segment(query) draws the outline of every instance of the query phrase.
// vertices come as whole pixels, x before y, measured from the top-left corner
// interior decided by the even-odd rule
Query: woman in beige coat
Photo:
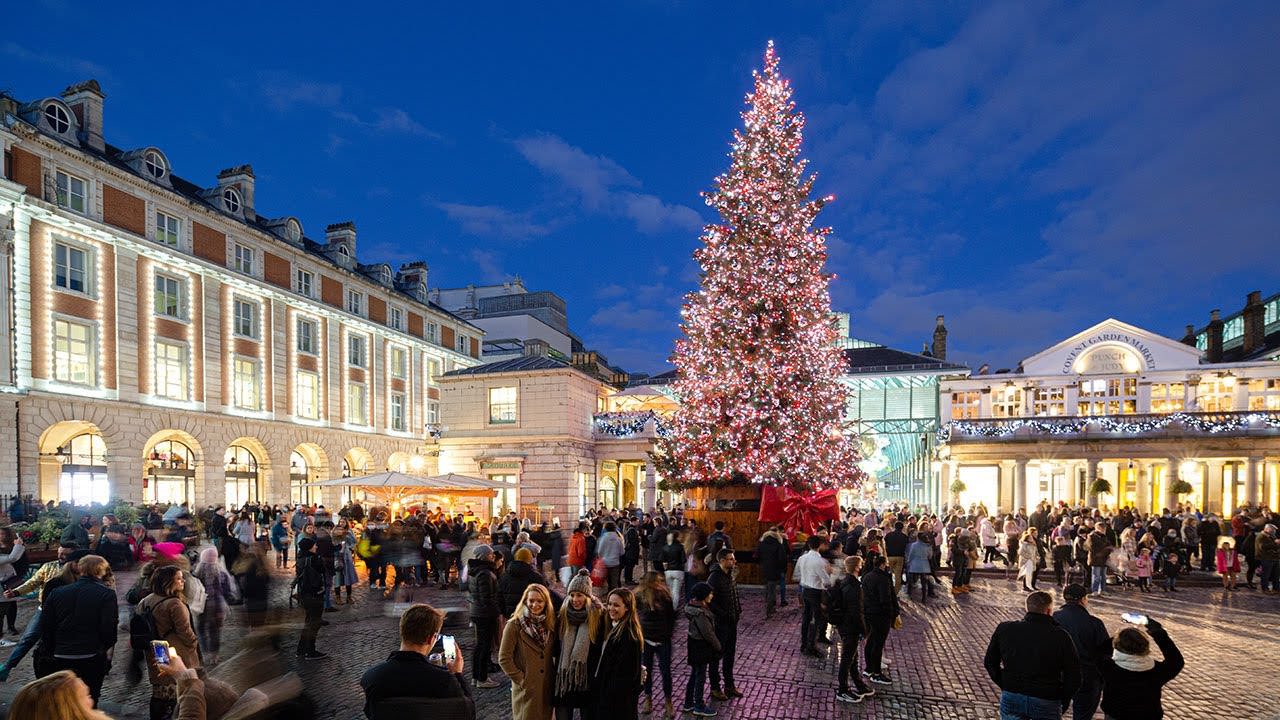
[[[181,657],[185,667],[192,669],[201,668],[199,642],[190,611],[184,599],[185,575],[179,566],[170,565],[156,569],[151,578],[151,593],[139,603],[136,612],[150,612],[157,637],[168,642],[172,652]],[[176,705],[177,696],[175,680],[172,676],[162,673],[156,662],[155,654],[148,652],[147,662],[152,689],[150,716],[152,720],[161,720],[171,716]]]
[[[550,594],[545,585],[531,584],[526,589],[511,618],[503,630],[499,653],[499,664],[512,683],[512,716],[514,720],[549,720],[552,716],[552,685],[554,673],[553,648],[555,641],[555,621]]]

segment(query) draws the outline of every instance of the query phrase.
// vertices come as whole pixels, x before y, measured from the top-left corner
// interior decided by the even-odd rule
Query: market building
[[[941,431],[934,469],[938,502],[983,503],[990,509],[1032,508],[1040,500],[1108,506],[1131,506],[1156,513],[1181,501],[1218,513],[1244,505],[1280,506],[1280,295],[1263,302],[1260,293],[1251,293],[1244,309],[1224,322],[1216,309],[1204,330],[1189,329],[1182,343],[1110,318],[1023,360],[1015,370],[951,377],[942,379],[942,415],[949,420]],[[1239,334],[1224,333],[1224,325],[1239,318]]]
[[[82,504],[116,497],[131,501],[239,504],[252,500],[341,502],[342,496],[316,493],[306,483],[389,468],[435,471],[423,437],[439,423],[439,376],[479,362],[483,331],[429,301],[426,263],[362,265],[357,259],[355,224],[336,222],[314,241],[295,217],[257,214],[254,171],[247,164],[228,168],[208,187],[181,178],[159,147],[117,148],[104,138],[104,94],[95,80],[68,87],[61,95],[25,102],[0,94],[0,135],[4,160],[0,191],[1,335],[13,341],[0,345],[0,390],[13,404],[0,412],[0,493]]]

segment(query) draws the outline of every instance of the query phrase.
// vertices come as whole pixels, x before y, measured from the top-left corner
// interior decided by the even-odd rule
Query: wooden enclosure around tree
[[[761,584],[762,580],[756,554],[756,548],[760,538],[770,525],[758,521],[761,498],[761,487],[754,485],[731,485],[722,487],[697,487],[685,491],[684,496],[689,505],[685,512],[686,517],[694,520],[708,534],[714,531],[715,521],[725,522],[725,532],[729,535],[738,563],[738,582],[742,584]]]

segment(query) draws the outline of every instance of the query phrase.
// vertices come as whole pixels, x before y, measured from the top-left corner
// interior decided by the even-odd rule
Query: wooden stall
[[[697,524],[708,533],[713,532],[715,521],[724,521],[725,531],[730,537],[738,563],[738,582],[744,584],[761,584],[762,579],[755,551],[760,538],[771,524],[758,522],[761,498],[761,487],[754,485],[745,484],[720,487],[698,487],[685,490],[684,496],[688,504],[685,513],[686,517],[696,520]]]

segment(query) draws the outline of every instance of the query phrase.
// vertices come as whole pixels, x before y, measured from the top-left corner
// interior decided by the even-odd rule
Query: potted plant
[[[960,494],[967,490],[967,485],[961,480],[957,478],[950,484],[949,489],[952,495],[953,500],[953,504],[959,505],[959,498]]]
[[[1112,490],[1112,485],[1108,479],[1101,477],[1097,477],[1090,485],[1088,489],[1089,494],[1095,496],[1105,494],[1109,494]]]
[[[1177,479],[1172,482],[1170,486],[1170,491],[1177,496],[1188,494],[1194,491],[1193,486],[1188,481],[1181,479]]]

